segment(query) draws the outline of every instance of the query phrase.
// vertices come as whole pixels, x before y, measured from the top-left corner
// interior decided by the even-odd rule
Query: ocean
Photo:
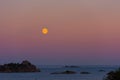
[[[65,67],[60,65],[48,65],[50,66],[46,65],[40,65],[42,66],[38,66],[41,70],[41,72],[29,73],[0,73],[0,80],[103,80],[108,72],[112,70],[116,70],[116,69],[120,67],[118,66],[113,66],[93,65],[86,66],[82,65],[80,67],[76,68]],[[75,71],[78,73],[76,74],[50,74],[54,72],[59,72],[66,71],[66,70]],[[91,74],[81,74],[79,73],[84,71],[84,72],[88,72]],[[105,71],[100,71],[100,70],[104,70]]]

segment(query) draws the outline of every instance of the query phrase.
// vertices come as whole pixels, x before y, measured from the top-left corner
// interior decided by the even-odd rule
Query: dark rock
[[[80,72],[80,74],[90,74],[90,72]]]
[[[105,70],[99,70],[99,72],[105,72]]]
[[[77,72],[73,71],[65,70],[67,71],[62,72],[62,74],[75,74]]]
[[[36,68],[36,66],[32,64],[28,61],[23,61],[21,64],[17,63],[10,63],[2,65],[0,65],[0,72],[10,73],[15,72],[40,72],[40,69]]]
[[[67,71],[59,72],[54,72],[50,74],[76,74],[76,72],[74,71],[65,70]]]
[[[114,71],[109,71],[111,72],[107,73],[107,75],[104,80],[120,80],[120,67],[119,69]]]
[[[79,66],[73,66],[75,65],[69,66],[67,65],[63,67],[68,68],[79,68]]]

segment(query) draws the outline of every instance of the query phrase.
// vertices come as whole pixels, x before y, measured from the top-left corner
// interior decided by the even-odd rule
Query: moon
[[[42,34],[46,35],[47,33],[48,35],[48,28],[44,27],[42,29]]]

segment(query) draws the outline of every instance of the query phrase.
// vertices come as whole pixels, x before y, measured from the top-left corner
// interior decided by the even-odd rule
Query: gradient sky
[[[118,0],[0,0],[0,63],[17,62],[19,62],[26,59],[36,64],[81,64],[79,65],[85,64],[83,65],[103,64],[107,65],[120,64],[120,9],[120,1]],[[41,30],[43,26],[47,26],[49,30],[49,34],[45,35],[42,35]]]

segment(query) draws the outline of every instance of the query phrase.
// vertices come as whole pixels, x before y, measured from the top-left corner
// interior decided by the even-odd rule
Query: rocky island
[[[54,72],[50,74],[76,74],[76,72],[74,71],[65,70],[67,71],[59,72]]]
[[[86,72],[82,71],[84,72],[80,72],[80,74],[90,74],[90,72]]]
[[[36,66],[30,63],[30,62],[26,60],[21,63],[10,63],[2,65],[0,65],[0,72],[3,73],[15,73],[18,72],[16,73],[21,72],[40,72],[40,69],[36,68]]]
[[[68,68],[80,68],[80,66],[71,65],[71,66],[66,65],[66,66],[63,67]]]

